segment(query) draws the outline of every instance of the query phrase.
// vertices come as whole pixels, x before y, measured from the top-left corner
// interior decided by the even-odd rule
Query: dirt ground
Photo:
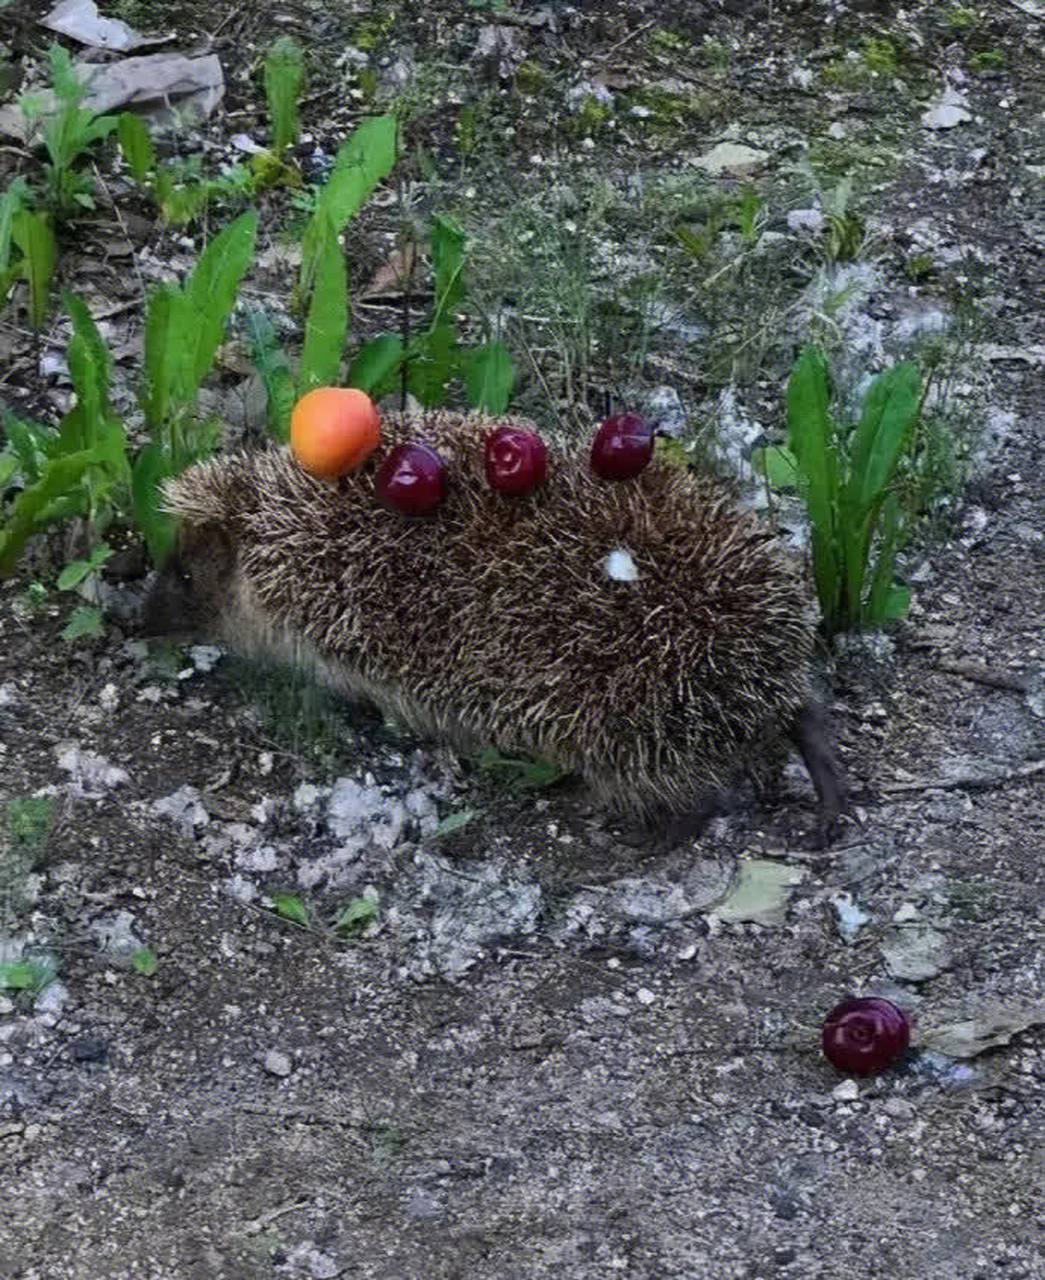
[[[663,855],[623,844],[575,787],[516,793],[436,749],[290,685],[267,691],[225,656],[148,649],[129,622],[77,647],[59,640],[66,613],[54,602],[26,603],[33,569],[0,588],[0,802],[51,794],[57,823],[30,858],[12,836],[5,851],[4,955],[53,956],[58,976],[42,993],[0,992],[0,1279],[5,1280],[260,1280],[264,1277],[642,1280],[841,1276],[1029,1280],[1043,1271],[1043,725],[1045,297],[1040,3],[976,5],[974,35],[943,23],[938,5],[909,5],[902,24],[888,4],[731,3],[514,6],[513,31],[563,82],[624,61],[635,77],[666,74],[640,57],[644,32],[665,29],[730,50],[707,90],[720,106],[665,133],[603,138],[589,154],[609,171],[684,167],[726,135],[767,137],[781,123],[814,133],[836,119],[865,138],[889,134],[897,156],[873,185],[874,213],[906,253],[914,226],[931,227],[935,252],[973,245],[984,268],[990,397],[978,411],[1002,427],[939,537],[912,556],[916,608],[884,641],[852,645],[833,666],[834,721],[859,800],[854,820],[834,849],[813,852],[813,791],[795,766],[771,811],[746,798],[696,841]],[[437,59],[465,84],[480,28],[499,21],[495,5],[439,4],[428,11],[288,1],[217,12],[192,5],[108,6],[137,22],[178,31],[185,47],[212,28],[230,87],[216,133],[247,127],[258,102],[244,75],[256,45],[278,28],[331,51],[350,45],[364,20],[381,27],[372,62]],[[819,1053],[819,1022],[850,991],[890,994],[916,1017],[915,1048],[901,1064],[867,1081],[839,1075]],[[862,83],[820,92],[790,74],[902,29],[911,64],[904,96]],[[783,869],[784,892],[746,914],[726,907],[740,867]],[[921,117],[956,66],[971,118],[946,131],[923,127]],[[896,271],[868,306],[880,319],[935,300]],[[320,79],[306,121],[320,133],[353,111]],[[361,934],[342,938],[327,923],[347,900],[380,904]],[[8,6],[16,52],[43,45],[31,22],[48,5]],[[503,158],[522,181],[544,125],[519,121],[531,134]],[[297,893],[311,914],[308,928],[275,914],[272,894]],[[23,406],[47,401],[32,366],[9,379]],[[1003,68],[969,71],[970,49],[1003,51]],[[454,834],[436,834],[436,820],[466,809],[477,815]],[[157,965],[147,976],[128,960],[147,946]],[[434,125],[432,152],[453,145]]]

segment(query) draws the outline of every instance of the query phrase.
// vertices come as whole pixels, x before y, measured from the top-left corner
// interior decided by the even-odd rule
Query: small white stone
[[[832,1091],[832,1096],[836,1101],[843,1102],[850,1102],[859,1099],[859,1086],[855,1080],[849,1079],[838,1084]]]
[[[638,1002],[644,1006],[648,1006],[654,1003],[656,999],[655,993],[647,988],[643,987],[636,992],[636,998]]]
[[[844,124],[840,120],[832,122],[827,131],[829,137],[834,140],[844,140],[847,136],[847,130]]]
[[[266,1072],[272,1075],[284,1078],[290,1075],[292,1071],[292,1065],[288,1055],[276,1050],[269,1050],[265,1056],[263,1065]]]
[[[604,562],[605,573],[611,580],[623,582],[633,582],[638,580],[639,574],[637,567],[629,551],[625,548],[617,548],[609,553]]]
[[[911,903],[905,902],[897,909],[892,918],[895,923],[904,923],[918,919],[918,909]]]

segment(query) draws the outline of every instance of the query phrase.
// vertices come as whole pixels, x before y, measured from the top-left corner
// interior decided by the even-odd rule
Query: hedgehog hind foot
[[[817,794],[819,803],[817,835],[819,848],[826,848],[838,838],[843,820],[851,811],[848,782],[844,770],[833,748],[828,718],[823,707],[811,701],[801,708],[791,728],[791,739],[801,754]]]

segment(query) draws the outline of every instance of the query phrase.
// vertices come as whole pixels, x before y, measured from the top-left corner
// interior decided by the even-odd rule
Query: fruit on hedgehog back
[[[210,636],[244,655],[288,659],[349,696],[368,700],[424,736],[440,736],[464,752],[487,746],[541,757],[581,776],[611,809],[647,823],[684,820],[744,771],[755,772],[790,740],[800,747],[820,798],[822,836],[844,806],[845,786],[809,687],[816,615],[798,568],[755,514],[738,510],[719,483],[655,460],[628,482],[608,483],[591,472],[587,450],[550,448],[544,485],[523,497],[497,493],[486,482],[484,442],[495,425],[533,430],[533,423],[438,412],[422,417],[386,416],[381,447],[364,467],[332,486],[307,474],[284,449],[226,455],[195,465],[165,487],[166,508],[179,519],[179,546],[151,589],[145,612],[146,632]],[[375,472],[388,452],[410,440],[427,443],[444,458],[449,479],[444,500],[431,516],[412,518],[387,509],[375,496]]]

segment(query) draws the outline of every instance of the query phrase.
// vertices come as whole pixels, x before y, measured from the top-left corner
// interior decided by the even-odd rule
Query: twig
[[[1021,693],[1027,693],[1028,682],[1025,677],[998,671],[970,662],[954,662],[942,661],[937,664],[940,670],[989,687]]]
[[[1012,782],[1024,781],[1037,775],[1045,770],[1045,759],[1015,769],[1003,771],[989,775],[961,774],[951,778],[941,779],[930,779],[905,783],[884,784],[880,789],[883,794],[890,795],[952,789],[986,790]]]
[[[621,48],[648,30],[656,25],[657,19],[653,18],[642,24],[628,33],[621,39],[596,58],[597,63],[605,63]]]

